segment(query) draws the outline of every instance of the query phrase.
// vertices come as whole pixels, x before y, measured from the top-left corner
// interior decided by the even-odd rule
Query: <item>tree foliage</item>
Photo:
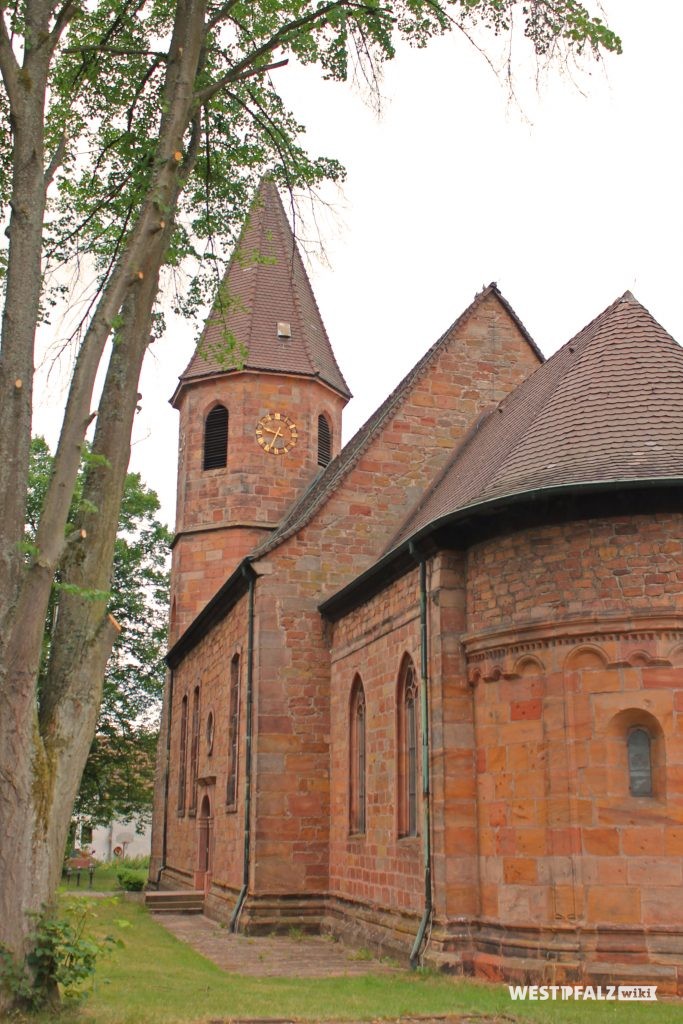
[[[57,882],[71,808],[96,727],[105,667],[118,631],[108,598],[120,503],[124,492],[140,368],[152,334],[159,331],[157,293],[168,272],[189,268],[193,283],[178,292],[178,308],[190,312],[221,277],[221,261],[245,214],[257,181],[267,169],[279,184],[292,190],[343,176],[339,162],[309,154],[301,142],[302,129],[277,92],[287,60],[317,65],[325,78],[341,80],[354,75],[372,84],[401,40],[418,47],[455,27],[468,31],[476,22],[496,33],[521,32],[538,59],[619,49],[619,39],[578,0],[92,0],[0,0],[0,198],[7,216],[6,250],[0,252],[3,310],[0,361],[0,801],[4,835],[0,850],[0,941],[21,961],[30,943],[26,912],[48,900]],[[68,290],[64,283],[80,275],[93,278],[87,301],[79,303],[73,365],[60,437],[30,548],[25,545],[24,528],[29,472],[36,328]],[[95,431],[75,518],[70,521],[86,432],[94,419]],[[56,580],[59,586],[59,612],[46,645],[45,628]],[[104,363],[104,388],[94,409],[96,380]]]
[[[139,474],[128,472],[120,511],[108,601],[111,612],[121,627],[107,666],[95,736],[86,762],[73,814],[88,825],[104,825],[115,819],[147,821],[151,811],[159,714],[165,674],[163,659],[167,636],[167,613],[169,582],[168,563],[169,530],[158,520],[159,503],[157,495],[143,484]],[[27,515],[27,540],[32,543],[54,460],[44,439],[39,437],[32,440]],[[59,607],[59,582],[56,578],[45,627],[43,665],[47,665],[53,622]],[[77,517],[82,492],[83,474],[81,470],[69,519]]]

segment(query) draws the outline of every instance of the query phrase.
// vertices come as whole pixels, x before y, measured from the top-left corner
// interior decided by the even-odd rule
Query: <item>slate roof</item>
[[[441,474],[389,543],[388,552],[440,520],[473,507],[541,490],[578,488],[618,483],[683,480],[683,349],[628,291],[537,369],[493,410],[479,419],[453,455]]]
[[[415,382],[428,368],[454,331],[463,326],[476,310],[487,298],[494,296],[512,318],[525,339],[542,363],[544,356],[507,300],[503,297],[496,284],[493,282],[476,295],[472,303],[444,333],[415,365],[387,398],[294,504],[276,530],[265,539],[252,553],[250,558],[256,558],[273,549],[308,523],[358,461],[370,443],[397,409]]]
[[[179,390],[189,381],[230,371],[225,358],[225,331],[230,331],[245,350],[243,369],[290,373],[317,377],[348,399],[351,395],[334,355],[301,256],[275,184],[269,178],[263,178],[223,281],[222,294],[227,296],[226,310],[219,310],[217,302],[207,320],[195,353],[180,378],[180,383],[172,401],[176,400]],[[291,338],[285,340],[277,336],[277,324],[283,321],[291,326]]]

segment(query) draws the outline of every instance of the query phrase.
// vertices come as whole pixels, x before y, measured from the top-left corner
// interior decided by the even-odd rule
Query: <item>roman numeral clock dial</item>
[[[288,453],[296,444],[298,439],[297,425],[287,416],[279,412],[273,412],[265,415],[258,421],[255,432],[257,442],[265,452],[278,456]]]

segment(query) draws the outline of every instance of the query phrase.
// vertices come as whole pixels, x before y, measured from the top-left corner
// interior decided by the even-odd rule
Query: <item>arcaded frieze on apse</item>
[[[502,679],[513,680],[532,675],[543,675],[585,668],[624,669],[632,668],[645,669],[683,668],[683,614],[665,614],[655,612],[625,617],[607,616],[599,622],[594,616],[566,621],[548,621],[527,626],[495,630],[477,635],[464,636],[462,641],[468,664],[468,680],[473,686],[480,682],[492,682]]]

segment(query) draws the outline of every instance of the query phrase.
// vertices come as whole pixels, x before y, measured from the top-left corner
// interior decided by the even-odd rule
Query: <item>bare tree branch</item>
[[[120,48],[96,44],[98,45],[81,45],[67,48],[63,51],[68,54],[77,53],[101,53],[119,56],[155,56],[157,63],[168,60],[168,53],[155,50],[132,48]]]
[[[18,84],[19,65],[14,53],[4,17],[4,5],[0,10],[0,72],[4,81],[11,107],[16,107],[18,100],[17,90]]]

